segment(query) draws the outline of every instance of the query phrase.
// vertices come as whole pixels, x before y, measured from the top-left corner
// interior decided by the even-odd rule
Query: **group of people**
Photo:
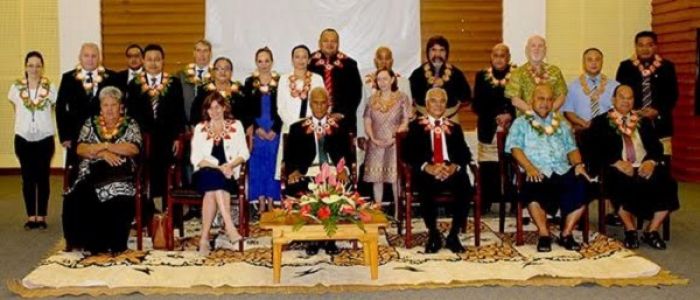
[[[392,187],[395,206],[398,201],[398,157],[411,166],[422,201],[422,214],[429,232],[425,253],[435,253],[443,247],[443,239],[437,225],[437,208],[432,198],[445,188],[458,196],[449,210],[454,220],[444,245],[456,254],[465,251],[457,236],[468,212],[473,188],[466,171],[473,158],[458,121],[458,109],[471,102],[478,117],[478,154],[485,204],[501,199],[496,132],[509,131],[506,147],[528,178],[519,192],[540,232],[539,251],[552,249],[545,216],[561,209],[565,224],[558,242],[571,251],[580,247],[571,234],[588,198],[586,181],[599,174],[626,228],[625,245],[631,248],[639,247],[632,216],[653,218],[642,238],[655,248],[665,247],[656,230],[668,212],[678,208],[676,187],[668,172],[671,129],[670,116],[677,94],[673,64],[655,54],[656,35],[645,31],[635,37],[636,56],[620,65],[617,82],[601,74],[602,51],[592,48],[583,52],[584,73],[567,87],[559,68],[544,62],[546,51],[545,39],[533,35],[526,45],[527,63],[517,68],[510,63],[509,47],[498,43],[491,52],[491,66],[476,74],[474,96],[463,72],[449,61],[449,42],[442,36],[431,37],[425,46],[426,61],[406,78],[394,72],[391,48],[378,47],[374,61],[376,70],[362,77],[354,59],[339,50],[339,33],[329,28],[321,31],[317,52],[299,44],[291,50],[292,66],[288,74],[274,71],[272,50],[264,46],[255,52],[256,70],[242,83],[233,80],[234,65],[228,57],[218,57],[211,63],[212,45],[204,39],[194,45],[194,62],[173,76],[164,71],[165,51],[158,44],[127,46],[125,53],[128,69],[116,73],[101,66],[99,47],[92,43],[82,44],[76,68],[63,74],[58,92],[43,74],[43,58],[39,52],[29,52],[25,60],[26,74],[12,86],[9,96],[16,108],[15,147],[22,168],[23,190],[28,218],[25,229],[44,227],[49,192],[48,175],[55,131],[51,119],[51,108],[55,106],[59,140],[67,152],[67,165],[77,169],[63,201],[63,223],[67,249],[82,249],[94,252],[124,252],[134,213],[133,200],[138,170],[149,173],[147,211],[153,211],[153,203],[166,194],[167,168],[182,150],[190,158],[186,176],[203,196],[200,252],[209,251],[209,231],[218,209],[231,242],[241,239],[230,214],[230,195],[238,192],[237,180],[242,165],[248,164],[247,198],[270,210],[285,195],[295,196],[308,191],[308,181],[324,163],[334,166],[343,159],[348,167],[357,162],[362,165],[359,180],[371,184],[374,201],[381,205],[386,183]],[[309,243],[307,254],[315,254],[322,245],[329,254],[339,253],[334,243]],[[404,153],[396,153],[395,136],[406,132]],[[335,170],[340,181],[352,181],[350,168]],[[191,133],[190,145],[180,145],[182,133]],[[357,137],[358,154],[353,149],[352,137]]]

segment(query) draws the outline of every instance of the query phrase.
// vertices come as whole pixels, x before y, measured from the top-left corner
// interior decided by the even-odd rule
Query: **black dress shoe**
[[[657,231],[652,231],[650,232],[643,232],[642,239],[642,240],[650,246],[655,249],[661,250],[665,250],[666,249],[666,245]]]
[[[576,242],[572,235],[569,235],[565,236],[560,236],[558,243],[561,246],[570,251],[579,251],[581,248],[580,243]]]
[[[46,230],[48,226],[46,222],[47,221],[39,221],[37,222],[36,223],[36,228],[38,228],[42,230]]]
[[[309,242],[306,246],[305,252],[308,256],[312,256],[317,254],[319,251],[319,244],[316,242]]]
[[[540,236],[538,240],[537,249],[538,252],[550,252],[551,250],[551,246],[552,238],[549,236]]]
[[[448,235],[447,239],[446,240],[446,248],[447,248],[454,253],[463,253],[467,250],[463,247],[459,239],[458,235]]]
[[[25,230],[31,230],[37,228],[37,222],[35,221],[28,221],[26,222],[25,222],[24,226],[23,226]]]
[[[325,244],[324,249],[327,255],[336,255],[340,253],[340,249],[339,249],[334,241],[330,241]]]
[[[442,237],[440,233],[438,232],[431,232],[430,234],[429,232],[429,237],[425,247],[425,253],[428,254],[437,253],[442,247]]]
[[[635,249],[639,248],[639,241],[638,234],[636,230],[631,230],[629,231],[625,231],[624,234],[624,244],[625,248],[631,249]]]

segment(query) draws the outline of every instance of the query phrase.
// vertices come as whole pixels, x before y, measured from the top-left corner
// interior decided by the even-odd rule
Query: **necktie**
[[[599,99],[593,99],[591,98],[590,104],[591,114],[591,118],[595,117],[596,116],[600,113]],[[591,90],[591,94],[595,92],[597,88],[597,82],[596,78],[591,78],[591,80],[593,87]]]
[[[158,113],[159,99],[159,95],[157,95],[151,98],[151,102],[153,113],[153,118],[156,119],[157,119]],[[152,79],[151,77],[151,88],[152,88],[156,86],[157,78],[153,77]]]
[[[197,69],[197,76],[200,81],[202,80],[202,75],[204,70],[203,69],[199,69],[198,71]]]
[[[433,130],[433,162],[437,164],[439,163],[443,163],[444,161],[442,145],[442,129],[440,126],[440,121],[436,119],[435,123],[435,127]]]
[[[86,83],[92,84],[93,82],[92,72],[87,72],[86,74],[87,76]],[[91,91],[90,90],[89,94],[94,96],[95,92],[95,87],[93,84]]]
[[[151,79],[151,83],[150,87],[152,88],[156,85],[157,79],[158,78],[152,77]]]
[[[632,163],[636,162],[636,155],[634,147],[634,144],[630,136],[628,136],[624,134],[622,134],[622,136],[625,148],[626,161]]]
[[[319,164],[322,165],[329,162],[328,154],[327,154],[325,146],[325,134],[318,134],[317,132],[318,138],[318,151],[317,149],[319,160]],[[324,128],[320,120],[318,123],[318,128]]]
[[[332,72],[333,68],[331,67],[329,68],[330,62],[328,61],[325,68],[324,69],[324,75],[323,73],[324,81],[324,85],[328,93],[330,100],[331,108],[333,107],[333,103],[334,99],[333,94],[333,83]]]
[[[643,108],[650,106],[652,102],[651,81],[650,83],[651,77],[652,76],[646,76],[648,77],[643,77],[642,84],[642,100]]]

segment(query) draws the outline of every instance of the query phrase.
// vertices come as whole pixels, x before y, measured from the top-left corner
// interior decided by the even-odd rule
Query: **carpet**
[[[187,222],[184,239],[178,239],[176,251],[148,250],[129,250],[118,256],[104,255],[89,255],[78,252],[54,251],[23,279],[8,281],[8,289],[23,297],[40,297],[68,295],[113,295],[134,293],[151,294],[229,294],[252,293],[313,293],[459,287],[468,286],[573,286],[583,284],[594,284],[602,286],[651,286],[686,284],[688,280],[676,276],[648,259],[622,247],[620,241],[593,232],[588,243],[579,252],[568,251],[555,244],[551,253],[538,253],[535,248],[537,235],[532,224],[525,228],[526,243],[522,246],[514,246],[515,224],[514,219],[507,219],[505,233],[496,232],[498,219],[482,219],[481,247],[473,247],[473,222],[468,225],[468,233],[459,237],[468,250],[462,254],[455,254],[445,249],[435,254],[425,254],[421,245],[428,237],[421,220],[414,220],[414,244],[419,245],[407,250],[395,228],[387,228],[379,240],[379,280],[371,280],[369,268],[363,265],[363,250],[346,241],[337,242],[342,253],[330,256],[322,252],[314,256],[306,256],[302,244],[294,243],[285,250],[282,261],[282,278],[280,284],[272,284],[272,262],[270,233],[253,226],[250,238],[246,240],[244,252],[234,251],[235,247],[222,235],[215,239],[215,250],[205,257],[197,254],[199,222]],[[444,231],[449,230],[449,222],[441,219],[440,228]],[[559,235],[553,226],[552,235]],[[135,244],[132,239],[129,246],[133,249]],[[580,231],[575,237],[581,242]],[[150,248],[146,239],[146,249]]]

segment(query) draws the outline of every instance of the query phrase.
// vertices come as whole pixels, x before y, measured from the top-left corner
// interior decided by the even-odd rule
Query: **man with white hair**
[[[545,39],[537,34],[528,38],[525,50],[528,62],[514,71],[509,82],[506,86],[505,93],[506,97],[510,98],[513,104],[521,113],[532,109],[531,105],[532,99],[533,91],[538,84],[549,84],[552,88],[554,95],[553,110],[558,111],[563,104],[567,93],[567,87],[563,76],[559,68],[545,62],[547,48]]]
[[[103,67],[101,63],[100,49],[96,43],[89,42],[82,44],[78,58],[80,62],[75,68],[63,74],[57,97],[56,112],[56,120],[58,129],[59,139],[62,145],[67,150],[66,166],[77,164],[77,157],[75,151],[77,137],[85,120],[99,112],[99,102],[97,98],[98,93],[116,73]]]

